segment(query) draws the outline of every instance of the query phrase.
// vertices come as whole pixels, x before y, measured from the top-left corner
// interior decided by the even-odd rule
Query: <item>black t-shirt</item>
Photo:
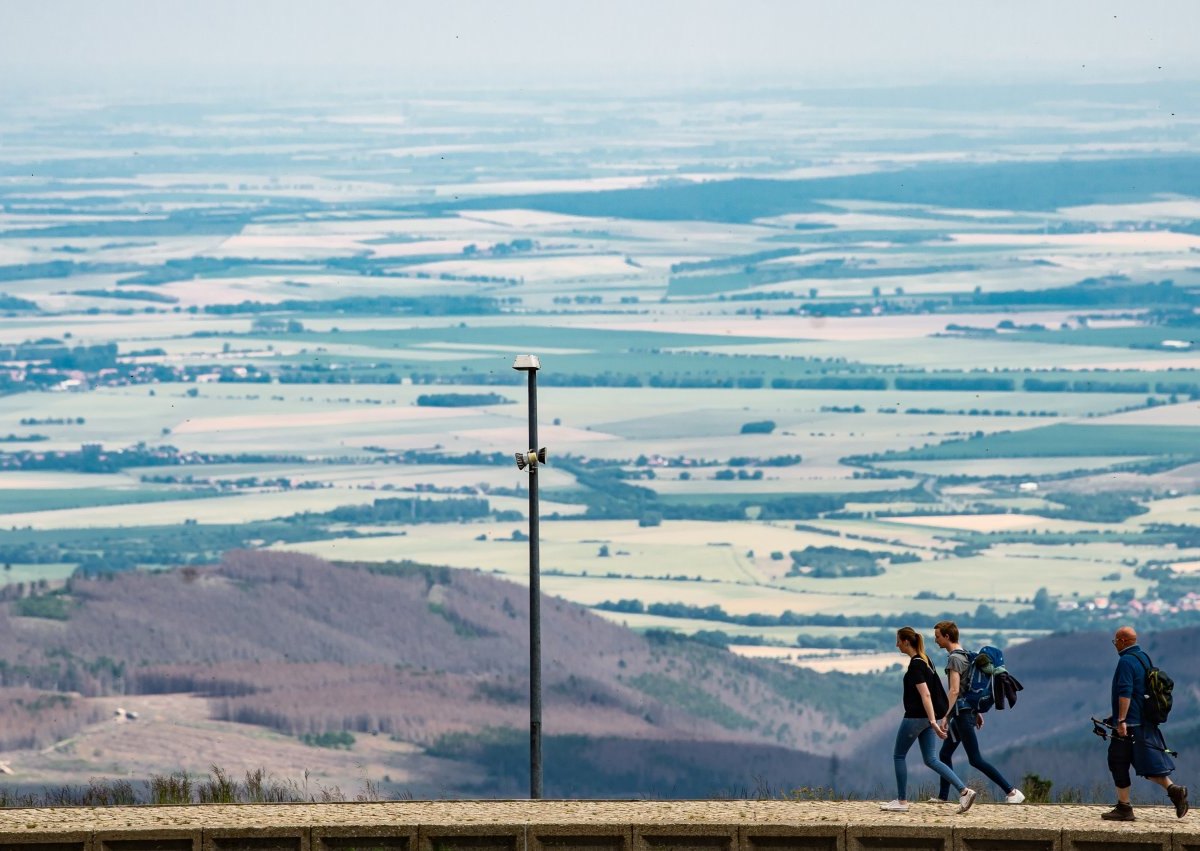
[[[929,685],[931,676],[937,677],[930,666],[919,656],[913,656],[903,679],[903,702],[906,718],[927,718],[928,716],[920,694],[917,689],[917,685],[923,683]],[[931,686],[931,698],[933,693]]]

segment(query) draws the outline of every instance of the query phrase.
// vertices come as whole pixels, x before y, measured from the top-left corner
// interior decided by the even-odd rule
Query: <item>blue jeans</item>
[[[985,775],[1002,790],[1005,795],[1011,792],[1014,788],[997,769],[984,759],[981,753],[976,732],[976,713],[968,711],[951,715],[949,737],[943,742],[939,756],[941,762],[952,767],[952,755],[957,748],[960,741],[964,746],[970,765]],[[939,798],[948,799],[949,785],[944,779],[940,784]]]
[[[897,733],[894,752],[894,762],[899,800],[907,800],[907,770],[906,757],[914,741],[919,741],[923,760],[926,765],[940,775],[943,781],[952,785],[960,792],[967,787],[951,768],[939,761],[935,753],[935,749],[938,738],[926,718],[903,718]]]

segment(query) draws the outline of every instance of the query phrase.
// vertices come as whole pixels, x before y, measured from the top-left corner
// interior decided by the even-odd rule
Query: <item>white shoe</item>
[[[1025,801],[1025,797],[1020,789],[1015,789],[1006,796],[1005,803],[1008,804],[1020,804]]]
[[[966,813],[971,807],[977,794],[976,791],[966,787],[960,795],[958,813]]]
[[[926,802],[932,804],[948,804],[952,802],[950,800],[942,799],[939,797],[929,797]]]
[[[909,809],[909,804],[905,801],[893,800],[891,801],[880,805],[880,809],[884,811],[897,812],[907,812]]]

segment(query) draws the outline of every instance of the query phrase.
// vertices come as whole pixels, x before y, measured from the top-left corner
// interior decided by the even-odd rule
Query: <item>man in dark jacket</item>
[[[1102,814],[1103,820],[1130,821],[1135,819],[1129,796],[1131,784],[1130,769],[1163,787],[1174,805],[1177,817],[1182,818],[1188,810],[1187,788],[1172,782],[1169,776],[1176,766],[1165,750],[1165,744],[1157,725],[1145,718],[1146,673],[1151,664],[1137,643],[1137,634],[1131,626],[1123,626],[1117,630],[1112,641],[1119,655],[1111,689],[1113,735],[1109,742],[1108,764],[1115,783],[1118,802],[1113,810]]]

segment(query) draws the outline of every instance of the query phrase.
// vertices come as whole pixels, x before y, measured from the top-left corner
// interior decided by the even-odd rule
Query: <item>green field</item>
[[[1076,471],[1092,471],[1105,469],[1116,465],[1146,460],[1154,456],[1084,456],[1012,457],[915,461],[891,461],[875,464],[881,468],[935,476],[962,476],[995,477],[1026,476],[1033,478],[1041,476],[1053,476]]]
[[[71,575],[78,566],[73,563],[39,563],[27,564],[7,562],[0,574],[0,586],[21,583],[32,583],[44,580],[53,584],[57,584]]]
[[[1135,326],[1110,328],[1077,328],[1066,330],[1022,331],[1004,335],[1000,339],[1065,345],[1136,348],[1165,350],[1164,341],[1180,341],[1192,347],[1200,346],[1200,330],[1185,327]]]
[[[874,634],[908,625],[898,622],[889,626],[867,628],[807,625],[799,627],[781,626],[756,627],[723,621],[669,617],[647,614],[606,611],[597,609],[597,613],[606,618],[639,631],[654,630],[669,630],[689,634],[700,632],[721,632],[730,637],[741,637],[784,646],[804,646],[823,639],[853,638],[865,634]],[[1037,631],[1010,630],[985,633],[989,639],[1000,640],[1004,646],[1041,633]],[[964,630],[965,640],[972,644],[981,642],[981,631]],[[917,628],[928,628],[927,624],[919,624]]]
[[[51,511],[109,506],[135,506],[148,503],[201,499],[218,496],[218,492],[212,489],[130,490],[91,488],[91,489],[11,491],[0,489],[0,515],[19,513]]]
[[[962,441],[954,441],[904,452],[889,453],[887,460],[892,461],[907,459],[919,460],[964,459],[996,457],[1061,457],[1102,455],[1121,456],[1168,455],[1191,456],[1200,453],[1200,427],[1170,426],[1141,426],[1056,424],[1022,431],[994,434]]]

